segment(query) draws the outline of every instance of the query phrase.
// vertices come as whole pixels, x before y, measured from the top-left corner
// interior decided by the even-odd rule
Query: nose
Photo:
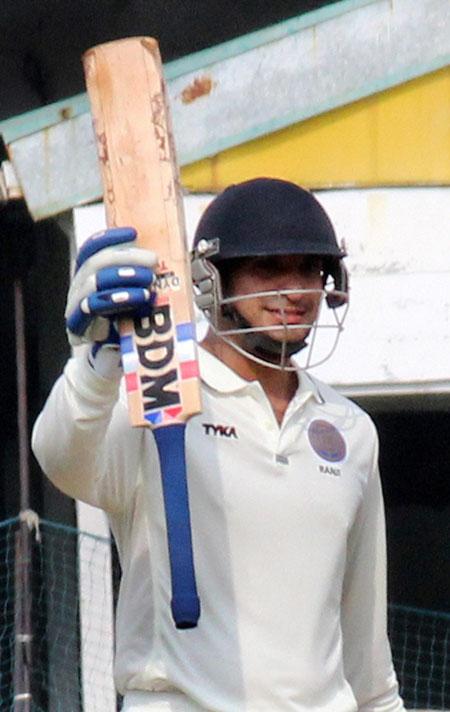
[[[317,279],[313,276],[301,270],[295,269],[290,269],[283,274],[278,281],[277,289],[284,290],[300,290],[321,289],[322,285],[317,283]],[[290,299],[296,300],[304,298],[306,295],[300,292],[288,295]]]

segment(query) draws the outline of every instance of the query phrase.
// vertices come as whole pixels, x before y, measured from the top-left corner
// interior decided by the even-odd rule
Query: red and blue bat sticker
[[[144,395],[144,418],[154,425],[159,425],[173,421],[178,416],[182,409],[179,382],[200,376],[196,354],[195,325],[190,322],[175,325],[173,340],[164,343],[167,353],[167,371],[160,369],[166,364],[156,363],[148,359],[146,364],[151,374],[152,366],[156,365],[158,372],[154,377],[151,375],[139,377],[139,367],[142,361],[131,334],[122,335],[121,342],[122,362],[125,376],[127,392],[132,392],[141,388]],[[177,369],[173,368],[173,349],[176,355]],[[172,390],[166,388],[172,385]]]

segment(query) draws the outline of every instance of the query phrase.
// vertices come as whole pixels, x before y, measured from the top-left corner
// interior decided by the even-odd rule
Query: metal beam
[[[166,68],[180,165],[187,164],[386,89],[450,64],[450,6],[448,0],[343,0],[337,3],[171,63]],[[71,114],[66,101],[65,108],[73,118],[42,128],[43,110],[39,115],[41,131],[23,137],[23,131],[30,131],[30,121],[22,121],[22,136],[14,132],[13,124],[3,125],[10,156],[32,215],[38,219],[99,198],[101,191],[89,114],[83,112],[83,99],[81,94]],[[52,114],[54,120],[64,107]]]

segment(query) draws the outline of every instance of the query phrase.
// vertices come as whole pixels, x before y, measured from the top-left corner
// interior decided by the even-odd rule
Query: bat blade
[[[124,320],[121,325],[122,350],[131,424],[161,426],[182,422],[201,410],[198,364],[195,337],[190,266],[187,249],[182,201],[170,116],[158,45],[153,38],[138,37],[111,42],[87,50],[83,60],[104,189],[104,202],[108,227],[133,225],[137,230],[139,244],[155,251],[159,259],[157,271],[157,297],[152,317],[134,322]]]
[[[138,230],[138,244],[154,251],[158,256],[156,299],[150,317],[120,321],[122,361],[126,382],[131,425],[153,428],[160,459],[172,585],[172,614],[177,628],[191,628],[197,624],[200,613],[194,570],[186,472],[184,435],[186,421],[201,410],[200,385],[195,335],[190,267],[187,249],[182,202],[168,103],[157,41],[153,38],[137,37],[106,43],[89,50],[82,56],[104,190],[104,203],[108,227],[132,226]]]

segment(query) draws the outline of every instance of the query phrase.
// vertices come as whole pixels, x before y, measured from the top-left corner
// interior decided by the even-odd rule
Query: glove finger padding
[[[131,245],[136,240],[136,231],[132,228],[115,228],[98,233],[87,240],[82,247],[76,260],[76,271],[69,290],[65,315],[69,342],[73,345],[89,342],[107,342],[111,324],[122,314],[137,315],[149,314],[155,296],[152,287],[154,280],[153,267],[159,262],[154,252]]]

